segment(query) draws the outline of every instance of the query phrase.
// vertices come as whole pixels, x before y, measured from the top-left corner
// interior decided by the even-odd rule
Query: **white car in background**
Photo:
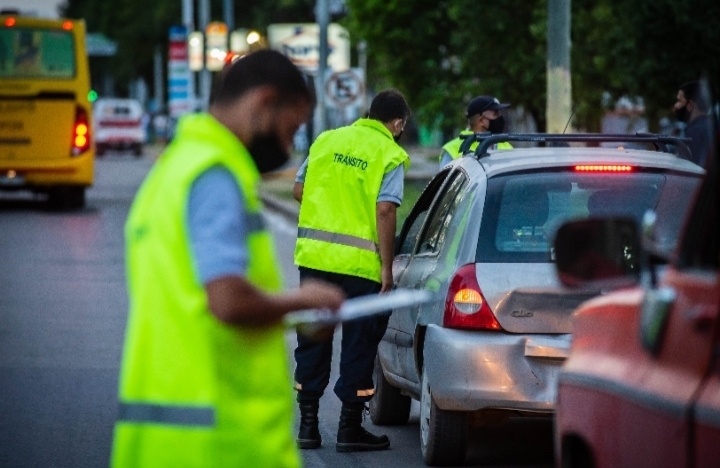
[[[143,148],[147,135],[142,121],[143,111],[141,104],[135,99],[103,98],[97,100],[94,105],[96,155],[100,156],[104,155],[108,149],[123,150],[131,150],[136,157],[142,156]]]

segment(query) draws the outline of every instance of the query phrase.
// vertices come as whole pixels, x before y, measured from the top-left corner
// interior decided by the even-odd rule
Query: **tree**
[[[540,129],[544,129],[546,82],[546,29],[547,9],[546,0],[498,0],[491,2],[464,0],[433,2],[426,0],[348,0],[350,14],[346,22],[352,38],[367,40],[371,69],[370,79],[382,84],[396,86],[406,93],[421,122],[427,125],[439,124],[445,132],[455,131],[464,124],[462,112],[469,97],[479,94],[492,94],[516,105],[521,105],[534,116]],[[620,96],[644,101],[651,126],[672,105],[678,84],[705,75],[715,90],[720,82],[720,30],[714,26],[720,21],[720,5],[714,0],[572,0],[572,50],[571,63],[575,127],[597,131],[604,113]]]

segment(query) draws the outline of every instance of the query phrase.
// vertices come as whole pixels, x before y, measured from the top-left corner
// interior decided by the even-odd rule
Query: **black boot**
[[[343,404],[339,425],[336,448],[338,452],[372,451],[377,450],[383,450],[389,448],[390,442],[386,435],[376,436],[365,430],[362,426],[363,414],[365,407],[363,403],[358,404]]]
[[[297,440],[298,447],[301,449],[315,449],[321,446],[321,438],[318,426],[318,416],[319,402],[301,403],[299,404],[300,412],[300,425]]]

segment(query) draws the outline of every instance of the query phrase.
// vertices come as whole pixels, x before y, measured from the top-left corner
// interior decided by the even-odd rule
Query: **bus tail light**
[[[449,328],[487,330],[503,330],[484,297],[476,278],[475,264],[469,264],[461,267],[452,278],[446,300],[443,321],[443,326]]]
[[[78,106],[76,109],[75,121],[73,126],[73,130],[71,152],[72,157],[82,154],[90,148],[90,126],[87,112],[82,107]]]

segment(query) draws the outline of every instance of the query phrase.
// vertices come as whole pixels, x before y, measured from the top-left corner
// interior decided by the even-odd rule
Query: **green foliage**
[[[522,106],[532,114],[542,130],[545,122],[547,1],[541,0],[346,0],[350,14],[342,21],[349,28],[352,41],[366,40],[368,47],[368,82],[376,89],[393,86],[405,93],[419,121],[426,125],[438,125],[447,136],[464,126],[464,107],[471,97],[480,94],[492,94],[507,102]],[[643,99],[652,125],[660,115],[668,115],[678,84],[705,76],[716,90],[720,83],[720,2],[716,0],[572,0],[572,35],[571,64],[575,127],[598,131],[605,104],[623,96]],[[156,45],[166,52],[168,27],[181,21],[181,0],[67,0],[64,14],[72,18],[85,18],[90,31],[103,33],[119,43],[118,55],[107,62],[120,87],[124,88],[130,80],[141,76],[152,84],[153,55]],[[236,27],[263,30],[270,24],[284,22],[313,22],[315,0],[254,0],[235,3]],[[212,0],[213,21],[222,18],[222,0]]]
[[[380,86],[396,86],[406,94],[419,120],[426,125],[438,124],[446,134],[464,126],[463,109],[473,95],[491,94],[528,110],[543,129],[545,120],[547,0],[497,0],[493,2],[473,0],[348,0],[350,15],[345,21],[353,38],[367,40],[369,55],[369,79]],[[605,103],[613,103],[618,97],[643,98],[652,125],[673,103],[678,84],[704,75],[716,89],[720,82],[720,17],[720,4],[715,0],[572,0],[571,64],[575,127],[598,131]]]

